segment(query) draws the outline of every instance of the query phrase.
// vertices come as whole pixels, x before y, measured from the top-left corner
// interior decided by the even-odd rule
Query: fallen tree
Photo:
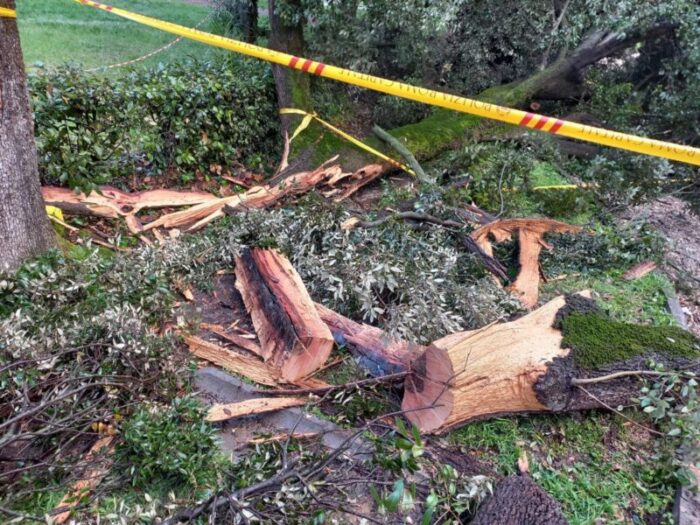
[[[606,58],[616,55],[641,43],[655,41],[674,32],[676,24],[661,22],[652,26],[625,32],[621,31],[594,30],[587,35],[578,46],[543,69],[525,79],[489,88],[471,97],[481,101],[524,109],[534,99],[566,100],[577,101],[584,91],[585,73],[589,67]],[[416,123],[389,130],[390,134],[420,161],[428,160],[451,148],[470,139],[479,139],[482,135],[495,136],[504,135],[514,128],[509,125],[488,121],[476,116],[438,108],[426,118]],[[321,157],[331,151],[339,154],[343,166],[354,170],[368,163],[371,158],[367,153],[350,145],[339,143],[337,138],[326,132],[316,124],[311,124],[310,130],[304,138],[304,144],[314,154],[304,153],[305,161],[298,165],[319,163]],[[372,147],[381,150],[383,144],[380,139],[371,136],[362,140]],[[559,141],[568,148],[562,151],[578,154],[576,150],[568,146],[571,141]],[[583,148],[583,155],[590,155],[590,148]],[[386,165],[387,171],[395,168]]]
[[[410,420],[424,432],[442,433],[471,421],[507,414],[530,412],[552,412],[614,407],[626,404],[639,395],[640,377],[659,374],[647,364],[650,358],[667,364],[669,370],[700,371],[700,341],[681,328],[642,326],[615,322],[607,318],[591,300],[581,295],[557,297],[540,308],[515,321],[487,326],[483,329],[453,334],[434,342],[422,355],[411,363],[411,373],[407,378],[402,406]]]

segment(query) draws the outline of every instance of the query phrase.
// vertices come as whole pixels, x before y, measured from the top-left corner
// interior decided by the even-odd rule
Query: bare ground
[[[635,221],[644,220],[666,239],[666,251],[662,269],[675,284],[689,330],[700,337],[700,217],[692,211],[690,205],[684,201],[672,196],[667,196],[626,211],[622,218],[626,220]]]

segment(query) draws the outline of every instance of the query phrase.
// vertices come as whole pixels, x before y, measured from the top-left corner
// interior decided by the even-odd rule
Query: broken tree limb
[[[549,219],[538,218],[536,219],[508,219],[498,220],[485,224],[472,232],[471,236],[481,250],[488,256],[493,257],[492,242],[502,242],[511,238],[514,233],[518,232],[520,253],[519,255],[520,271],[515,281],[509,288],[528,309],[537,306],[540,275],[539,266],[539,255],[542,247],[551,248],[543,239],[545,233],[576,233],[581,231],[580,227]]]
[[[219,422],[224,421],[238,417],[254,415],[280,410],[286,408],[306,405],[308,399],[293,397],[269,397],[267,398],[256,398],[228,404],[216,404],[209,408],[205,420],[209,422]]]
[[[263,358],[272,366],[279,370],[282,377],[288,381],[296,381],[312,373],[327,360],[333,347],[333,338],[329,329],[322,321],[300,277],[289,261],[276,250],[246,249],[236,260],[236,285],[250,314],[261,345]]]
[[[418,179],[422,182],[430,181],[422,167],[413,154],[403,143],[378,125],[374,125],[372,130],[375,135],[395,149],[406,161],[412,169]]]
[[[109,186],[101,186],[98,192],[93,190],[89,195],[76,192],[68,188],[46,186],[41,188],[45,204],[54,206],[68,213],[84,215],[94,215],[109,218],[136,214],[143,209],[189,206],[218,199],[210,193],[195,191],[180,191],[163,189],[129,193]]]
[[[346,390],[356,388],[367,385],[372,385],[380,383],[387,383],[404,379],[409,372],[400,372],[392,374],[360,380],[348,383],[337,385],[329,385],[321,387],[294,389],[279,389],[271,391],[267,390],[255,390],[254,393],[273,395],[294,395],[317,394],[324,394],[336,390]]]
[[[359,364],[374,376],[382,376],[399,373],[406,372],[411,361],[426,349],[422,346],[404,341],[393,339],[385,332],[378,328],[351,320],[316,302],[316,309],[324,323],[329,327],[337,343],[348,346],[353,353],[360,358]]]
[[[402,407],[410,420],[424,432],[441,433],[471,421],[506,414],[580,410],[612,407],[631,402],[639,393],[641,378],[648,375],[650,356],[672,369],[696,371],[700,366],[700,342],[690,334],[677,328],[628,325],[603,318],[594,302],[582,295],[556,298],[518,320],[449,336],[435,342],[411,366],[411,373],[407,379]],[[435,408],[420,411],[425,406]],[[560,327],[568,327],[563,334]]]
[[[278,372],[273,369],[258,359],[233,352],[225,348],[195,336],[186,336],[184,339],[188,346],[190,352],[200,358],[211,362],[221,367],[247,378],[256,383],[269,386],[277,386],[281,382]]]
[[[341,202],[351,196],[366,185],[372,182],[388,171],[386,166],[379,164],[370,164],[360,168],[351,175],[350,178],[351,184],[337,196],[333,198],[333,202],[337,203]]]
[[[310,191],[324,180],[332,177],[341,172],[340,166],[336,165],[327,166],[329,161],[312,171],[298,173],[288,177],[275,186],[256,186],[243,193],[208,201],[184,210],[165,215],[143,227],[147,230],[158,227],[171,228],[185,228],[189,231],[193,231],[202,227],[226,213],[238,212],[242,209],[252,209],[270,206],[285,196],[304,193]]]

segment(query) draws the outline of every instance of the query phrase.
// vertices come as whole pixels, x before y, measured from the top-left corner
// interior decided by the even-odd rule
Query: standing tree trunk
[[[55,245],[55,238],[44,208],[39,179],[32,118],[17,24],[14,18],[0,17],[0,270],[15,270],[24,260],[42,253]],[[15,9],[15,0],[0,0],[0,7]]]
[[[258,31],[258,4],[257,0],[243,0],[238,2],[236,6],[237,11],[237,16],[243,36],[246,42],[253,44],[257,41]]]
[[[270,47],[276,50],[300,57],[304,55],[303,21],[301,0],[269,0],[269,15],[271,28]],[[280,108],[290,107],[306,110],[311,110],[310,81],[308,73],[277,65],[272,65]],[[288,131],[292,121],[288,115],[282,115],[283,132]],[[285,5],[285,10],[295,12],[295,18],[292,22],[280,10],[281,5]]]

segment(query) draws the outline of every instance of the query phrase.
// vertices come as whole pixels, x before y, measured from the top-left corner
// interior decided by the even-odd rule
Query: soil
[[[691,207],[687,202],[672,196],[666,196],[646,204],[629,209],[621,215],[622,219],[629,222],[638,222],[645,221],[659,233],[667,241],[665,259],[661,269],[675,284],[688,329],[696,335],[700,336],[700,217],[692,211]]]

